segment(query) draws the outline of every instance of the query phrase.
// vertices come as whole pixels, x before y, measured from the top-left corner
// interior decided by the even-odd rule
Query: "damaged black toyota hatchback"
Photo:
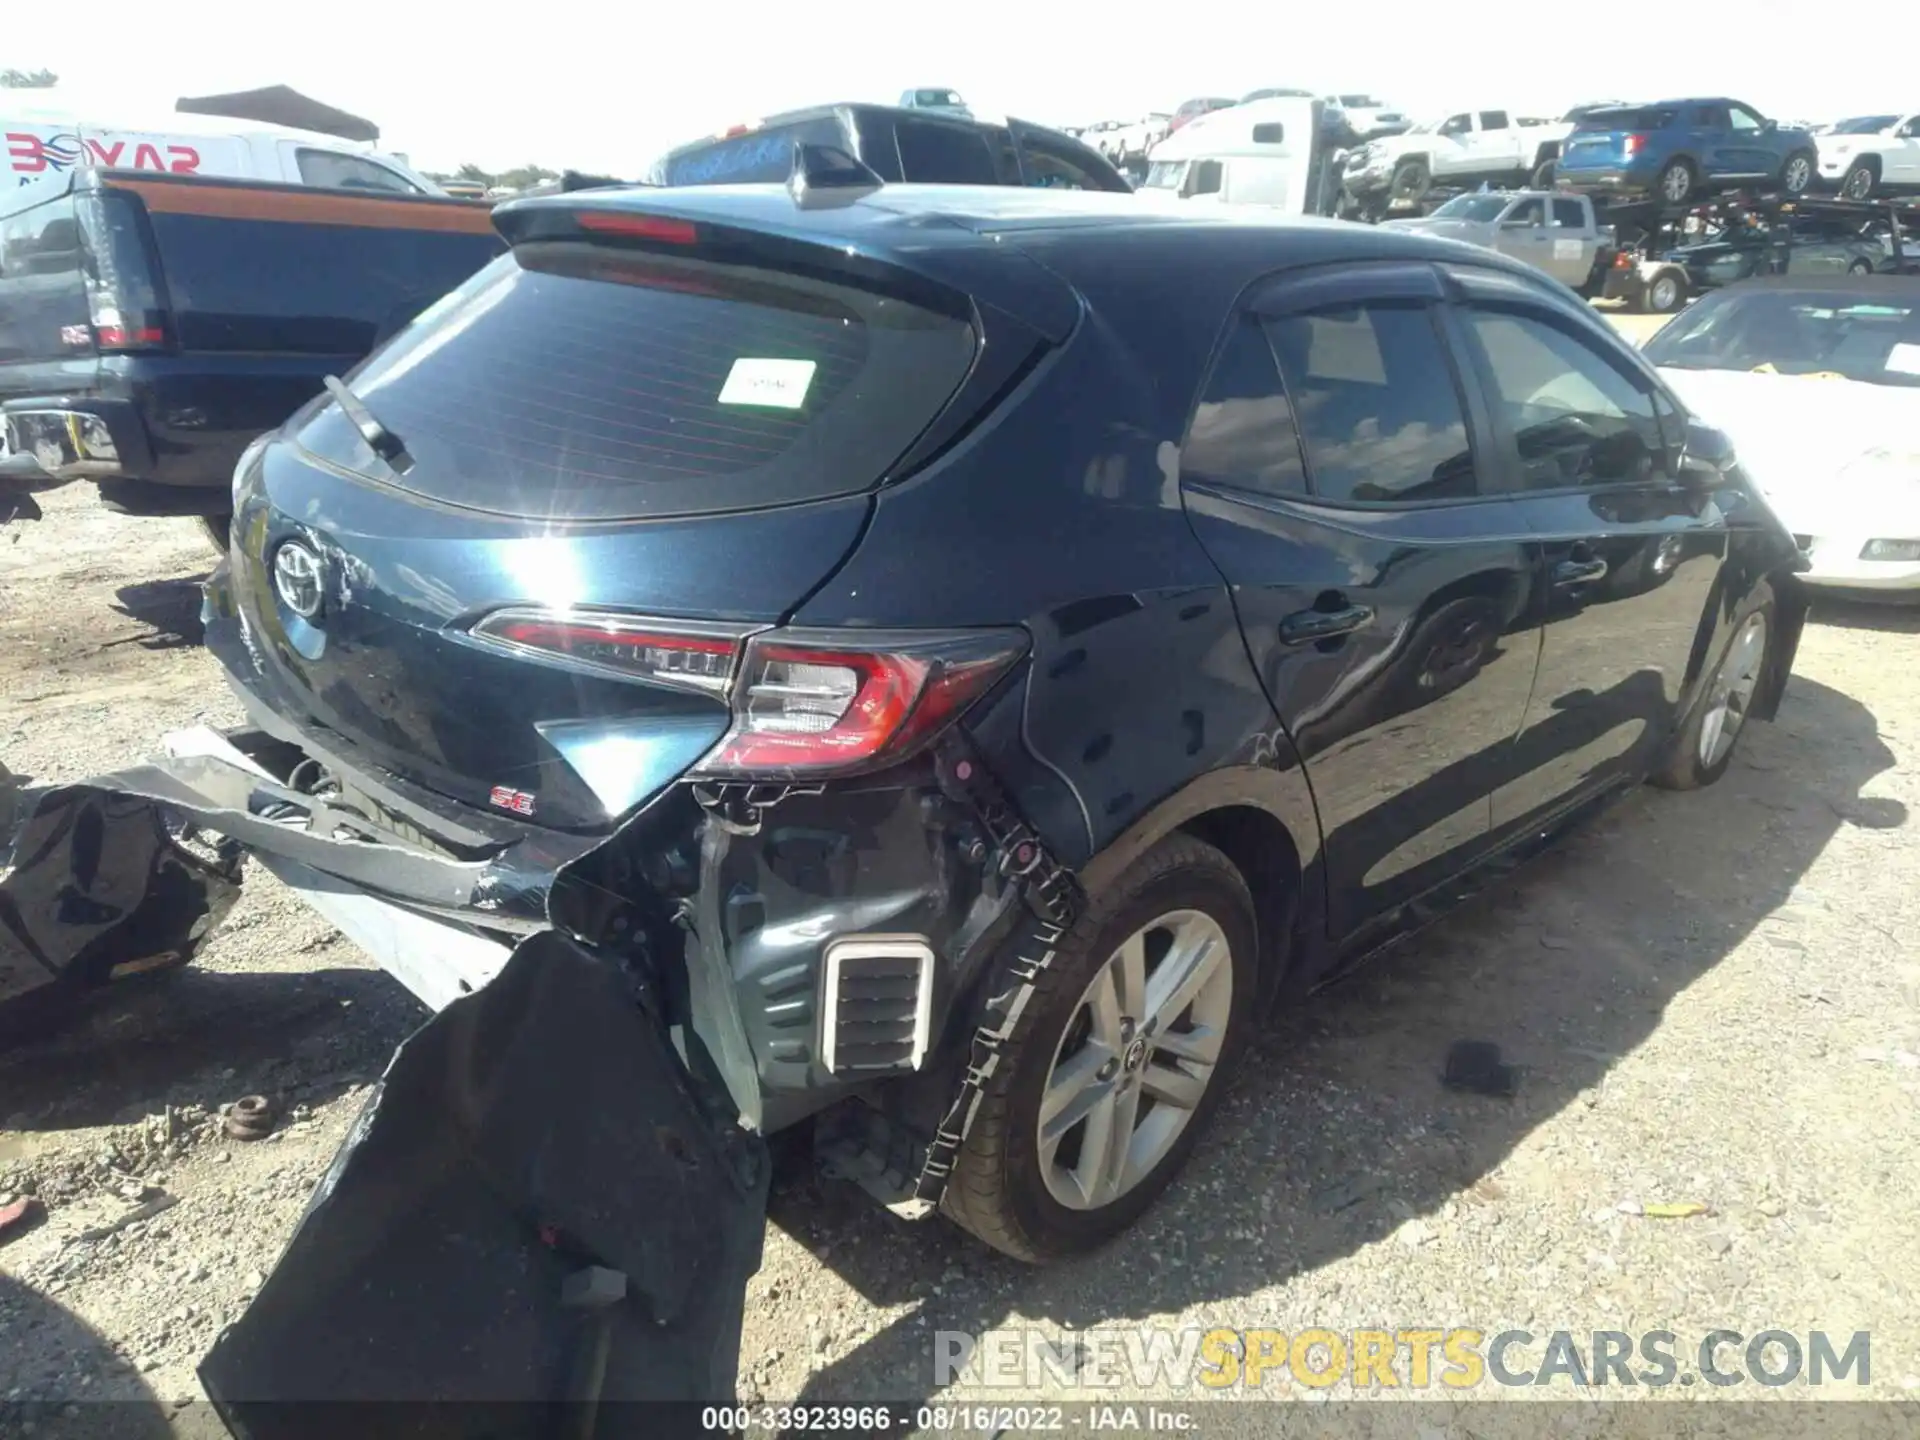
[[[792,186],[572,193],[501,206],[505,254],[244,457],[235,479],[231,560],[207,588],[206,639],[253,716],[249,731],[174,735],[168,760],[100,783],[250,852],[439,1012],[402,1050],[271,1281],[202,1372],[223,1404],[317,1395],[493,1399],[731,1393],[741,1287],[757,1261],[770,1133],[809,1124],[819,1161],[907,1215],[941,1210],[992,1246],[1034,1261],[1089,1250],[1132,1222],[1183,1165],[1262,1014],[1417,925],[1597,804],[1650,778],[1683,789],[1718,778],[1746,721],[1774,713],[1803,621],[1794,544],[1715,435],[1569,291],[1487,251],[1333,222],[1275,222],[1109,195],[897,187],[802,151]],[[396,1316],[397,1297],[429,1294],[434,1320]]]

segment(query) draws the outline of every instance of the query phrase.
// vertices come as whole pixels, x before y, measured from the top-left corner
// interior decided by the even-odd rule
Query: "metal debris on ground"
[[[1449,1089],[1499,1098],[1512,1098],[1517,1092],[1519,1072],[1517,1068],[1501,1061],[1499,1045],[1483,1041],[1457,1041],[1449,1048],[1441,1082]]]
[[[276,1116],[272,1102],[262,1095],[249,1095],[234,1101],[225,1112],[224,1126],[226,1133],[233,1138],[245,1141],[254,1141],[266,1138],[273,1130]]]

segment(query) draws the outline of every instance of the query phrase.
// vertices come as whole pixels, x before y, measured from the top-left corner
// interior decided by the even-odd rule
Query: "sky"
[[[1736,24],[1674,29],[1643,7],[1599,24],[1594,6],[1525,0],[1409,0],[1288,6],[1237,0],[1186,0],[1180,5],[978,0],[931,6],[844,0],[813,10],[771,0],[485,10],[390,0],[338,0],[297,8],[280,0],[91,0],[81,26],[0,27],[0,67],[55,70],[75,93],[116,96],[115,111],[166,114],[175,98],[282,83],[379,124],[383,149],[405,153],[417,168],[446,171],[468,160],[495,172],[524,163],[636,176],[665,148],[759,115],[830,100],[893,100],[909,86],[956,87],[978,113],[1006,113],[1057,125],[1133,119],[1198,95],[1236,96],[1265,85],[1369,92],[1420,117],[1475,105],[1554,114],[1583,101],[1729,93],[1784,121],[1920,107],[1910,45],[1846,45],[1843,56],[1809,64],[1781,37],[1809,35],[1805,5],[1746,0]]]

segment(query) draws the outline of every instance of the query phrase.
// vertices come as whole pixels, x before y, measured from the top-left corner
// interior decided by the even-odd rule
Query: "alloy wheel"
[[[1673,308],[1677,298],[1677,284],[1670,276],[1663,276],[1655,280],[1649,295],[1650,307],[1657,312],[1664,312]]]
[[[1803,155],[1789,161],[1783,176],[1784,189],[1790,194],[1798,194],[1806,188],[1810,180],[1811,164]]]
[[[1068,1210],[1093,1210],[1109,1205],[1143,1181],[1173,1149],[1215,1078],[1232,1011],[1234,977],[1229,941],[1218,922],[1199,910],[1178,910],[1159,916],[1131,934],[1093,976],[1063,1032],[1044,1083],[1038,1119],[1039,1162],[1049,1195]]]
[[[1732,749],[1758,685],[1767,649],[1767,622],[1764,613],[1754,613],[1740,627],[1714,679],[1699,735],[1698,754],[1702,768],[1710,770],[1719,764]]]
[[[1663,196],[1671,202],[1677,203],[1686,199],[1691,189],[1691,175],[1684,166],[1676,165],[1669,168],[1661,177],[1661,188]]]

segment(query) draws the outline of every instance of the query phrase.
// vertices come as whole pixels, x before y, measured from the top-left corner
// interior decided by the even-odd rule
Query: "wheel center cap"
[[[1125,1050],[1123,1058],[1124,1068],[1130,1072],[1138,1071],[1145,1063],[1149,1049],[1147,1041],[1143,1038],[1137,1038]]]

